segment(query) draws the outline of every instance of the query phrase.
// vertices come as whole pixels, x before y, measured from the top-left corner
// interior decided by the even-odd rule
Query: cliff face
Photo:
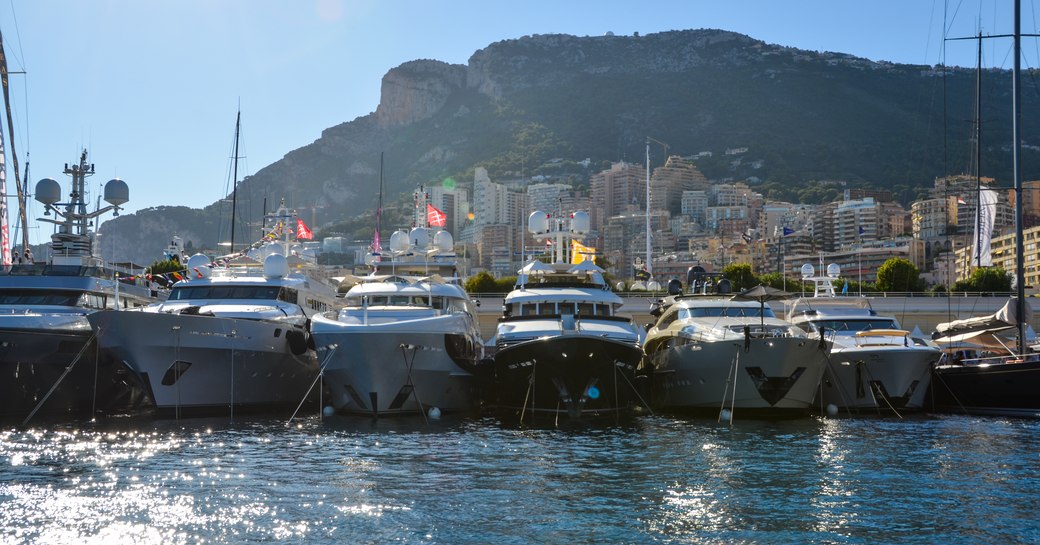
[[[944,171],[941,109],[934,107],[936,70],[867,60],[839,53],[813,52],[768,44],[739,34],[718,30],[683,30],[640,36],[597,36],[540,35],[496,42],[474,53],[464,66],[432,60],[410,61],[388,71],[382,80],[381,99],[375,112],[328,128],[313,143],[292,151],[239,183],[239,226],[255,222],[264,198],[272,208],[280,198],[302,211],[314,230],[348,217],[373,213],[378,189],[381,152],[385,157],[386,202],[421,185],[452,176],[465,185],[462,175],[477,166],[487,166],[495,177],[531,164],[530,144],[540,144],[552,154],[539,160],[591,158],[592,164],[642,157],[646,135],[668,143],[673,154],[714,150],[719,160],[698,165],[704,172],[722,178],[754,177],[765,182],[793,186],[815,179],[844,179],[883,187],[927,185]],[[193,214],[171,213],[172,207],[142,211],[105,222],[100,231],[125,250],[116,258],[152,262],[174,233],[208,248],[227,237],[227,211],[212,205]],[[971,113],[971,71],[947,71],[948,110]],[[990,78],[984,95],[994,97],[986,116],[995,135],[1008,117],[1001,101],[1008,87],[1004,79]],[[729,147],[748,147],[756,155],[733,167],[721,152]],[[522,142],[518,131],[540,126],[537,142]],[[1040,123],[1040,116],[1026,119],[1026,125]],[[242,198],[254,204],[242,212]],[[1024,127],[1029,135],[1040,127]]]
[[[465,86],[467,67],[459,65],[454,65],[432,60],[418,60],[405,63],[389,71],[382,79],[380,103],[375,114],[380,128],[386,129],[406,125],[431,117],[443,107],[450,96]]]

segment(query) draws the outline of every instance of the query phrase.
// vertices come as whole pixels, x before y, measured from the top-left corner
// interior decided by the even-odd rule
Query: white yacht
[[[818,405],[850,411],[863,410],[901,411],[922,409],[930,381],[932,367],[940,358],[942,351],[924,338],[901,328],[895,317],[878,316],[865,297],[836,296],[832,282],[841,275],[837,264],[828,265],[825,276],[816,276],[812,264],[805,264],[802,269],[803,280],[814,284],[814,297],[800,298],[786,308],[786,319],[812,333],[823,334],[833,343],[826,372],[820,389]]]
[[[764,300],[737,300],[727,295],[678,294],[665,298],[654,312],[659,318],[646,334],[644,370],[650,380],[652,406],[667,410],[696,412],[711,411],[724,415],[727,410],[732,420],[735,411],[743,409],[763,414],[806,414],[810,409],[825,368],[831,342],[807,334],[803,329],[777,318]],[[719,286],[728,286],[728,282],[722,279]]]
[[[640,399],[634,385],[634,371],[640,360],[644,331],[628,318],[616,314],[623,301],[604,282],[603,270],[587,260],[577,264],[567,263],[565,249],[569,238],[578,238],[588,231],[588,213],[576,212],[567,227],[567,219],[536,211],[529,216],[529,227],[536,238],[554,239],[555,264],[532,261],[520,269],[515,288],[504,299],[504,314],[500,319],[493,342],[495,350],[491,383],[493,408],[505,418],[534,419],[587,419],[595,417],[617,418],[630,414]]]
[[[319,365],[307,327],[311,316],[336,306],[336,289],[331,283],[323,281],[301,246],[290,243],[295,217],[283,204],[267,224],[275,226],[264,239],[247,250],[213,263],[205,255],[197,254],[188,259],[185,271],[187,278],[174,284],[167,300],[135,312],[102,311],[89,317],[103,355],[125,363],[142,379],[159,412],[220,414],[237,408],[260,409],[294,406],[303,400],[318,376]]]
[[[475,411],[479,405],[479,394],[474,378],[475,365],[483,355],[483,346],[474,304],[455,278],[456,258],[453,239],[448,231],[428,228],[425,207],[419,209],[416,227],[408,231],[400,230],[391,235],[389,251],[374,250],[367,260],[373,268],[368,276],[350,276],[341,281],[341,289],[349,288],[344,297],[345,305],[340,310],[313,317],[311,328],[324,367],[323,374],[334,408],[341,412],[378,416],[396,414],[427,414],[434,411],[458,412]]]
[[[73,178],[69,202],[61,203],[61,188],[57,181],[47,178],[36,184],[35,198],[46,206],[46,217],[53,213],[56,219],[42,218],[38,220],[58,225],[51,238],[50,258],[34,263],[30,254],[25,254],[12,265],[0,268],[0,417],[31,418],[34,414],[89,416],[95,413],[135,409],[144,402],[141,386],[124,367],[97,361],[94,339],[86,316],[103,308],[132,308],[146,305],[159,300],[159,293],[151,291],[135,271],[104,263],[96,252],[97,237],[88,227],[95,219],[127,202],[128,190],[126,183],[115,178],[105,185],[104,198],[111,206],[86,213],[85,179],[95,172],[84,150],[77,165],[66,166],[64,172]]]

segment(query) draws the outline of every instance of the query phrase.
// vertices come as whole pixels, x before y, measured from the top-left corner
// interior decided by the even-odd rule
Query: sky
[[[671,30],[714,28],[738,32],[767,42],[810,50],[843,52],[870,59],[913,64],[975,66],[975,45],[973,41],[944,42],[942,36],[956,37],[1011,33],[1012,0],[661,0],[646,2],[603,0],[177,0],[0,0],[0,29],[8,62],[14,137],[2,121],[7,152],[13,142],[21,167],[30,160],[29,191],[45,176],[58,180],[66,197],[70,180],[61,171],[86,148],[97,173],[87,181],[94,200],[107,180],[118,176],[128,184],[131,195],[123,213],[161,205],[203,207],[223,198],[230,189],[236,111],[242,110],[239,180],[319,138],[323,130],[376,111],[382,77],[389,70],[411,59],[432,59],[463,65],[475,51],[495,42],[535,34],[563,33],[581,36],[647,34]],[[984,46],[984,66],[1010,68],[1010,40],[989,40]],[[53,228],[33,221],[43,213],[42,205],[32,202],[29,209],[30,243],[46,242]],[[1022,32],[1037,34],[1040,0],[1022,0]],[[1023,67],[1040,66],[1037,40],[1023,41]],[[9,197],[14,240],[17,200]],[[9,194],[14,195],[12,161],[8,155]]]

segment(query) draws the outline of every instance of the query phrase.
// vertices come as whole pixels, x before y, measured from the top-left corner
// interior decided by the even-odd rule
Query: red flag
[[[313,233],[305,224],[301,219],[297,218],[297,239],[301,240],[308,239],[308,240],[313,239]]]
[[[428,203],[427,206],[428,222],[430,226],[442,227],[446,227],[446,214]]]

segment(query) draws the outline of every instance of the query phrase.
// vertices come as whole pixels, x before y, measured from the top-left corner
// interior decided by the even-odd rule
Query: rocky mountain
[[[708,150],[714,153],[697,164],[711,178],[752,179],[768,197],[783,199],[811,196],[816,180],[844,180],[849,186],[891,188],[904,202],[914,199],[940,175],[963,171],[968,161],[968,135],[974,97],[974,71],[876,62],[839,53],[806,51],[770,44],[739,34],[718,30],[684,30],[647,35],[583,37],[564,35],[537,35],[498,42],[474,53],[465,66],[418,59],[392,69],[382,79],[380,103],[374,113],[326,129],[314,143],[293,151],[239,183],[239,229],[258,220],[265,197],[269,210],[288,195],[316,230],[375,208],[381,151],[385,154],[385,192],[391,197],[448,177],[471,184],[473,167],[486,166],[494,179],[532,173],[551,159],[578,161],[588,158],[595,169],[620,159],[643,162],[647,135],[667,144],[669,154],[689,155]],[[219,238],[227,238],[229,208],[216,203],[200,211],[170,206],[144,210],[103,223],[104,248],[135,248],[133,259],[150,262],[176,233],[197,247],[214,247]],[[1008,73],[991,69],[984,78],[984,172],[1006,182],[1009,172],[1010,79]],[[1036,80],[1026,77],[1025,110],[1040,102]],[[1040,116],[1024,116],[1023,135],[1037,134]],[[1028,173],[1040,163],[1040,152],[1024,156]],[[729,148],[748,148],[738,159],[723,153]]]

